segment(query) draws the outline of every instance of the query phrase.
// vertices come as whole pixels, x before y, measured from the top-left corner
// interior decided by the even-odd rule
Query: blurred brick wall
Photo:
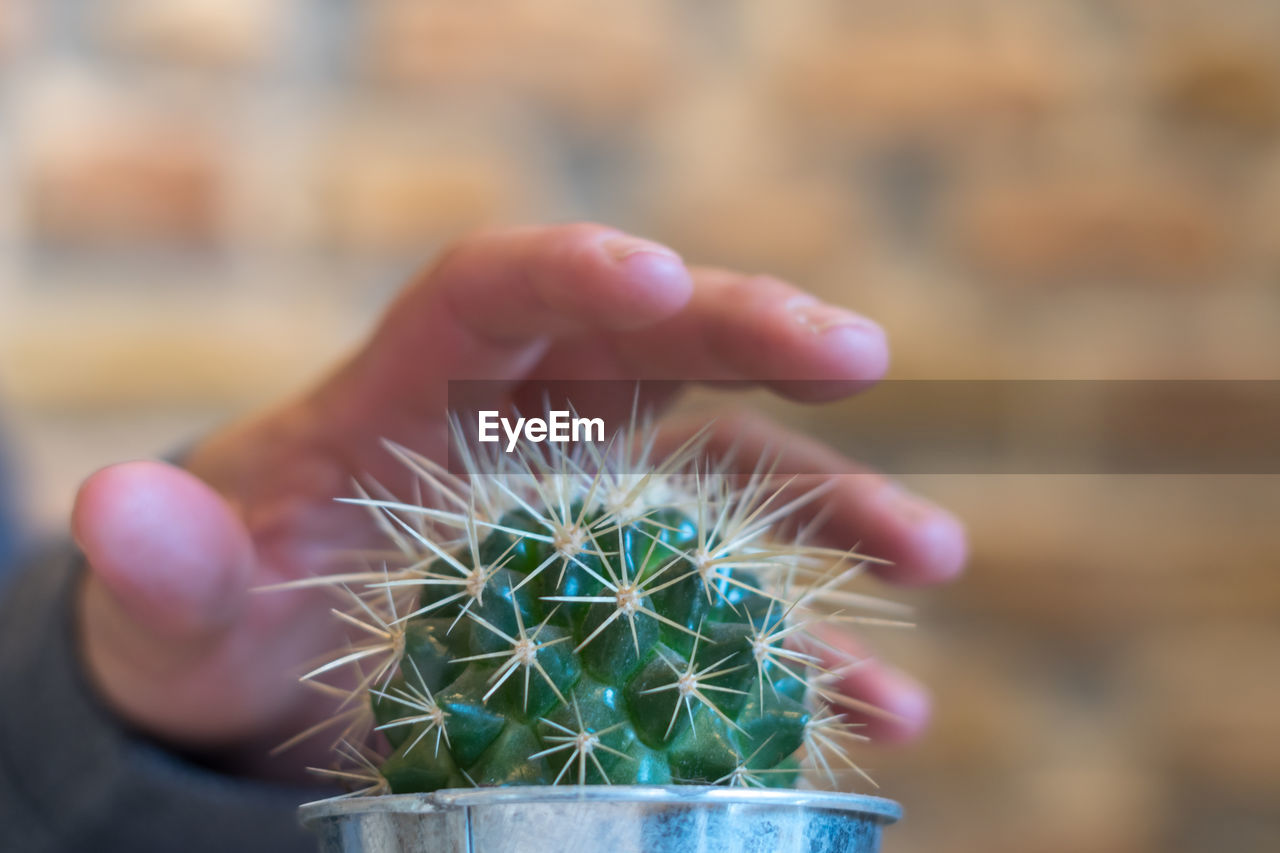
[[[169,449],[223,419],[297,386],[355,342],[404,275],[451,237],[482,223],[595,218],[669,242],[692,260],[777,273],[879,318],[893,334],[896,377],[1277,377],[1280,356],[1280,6],[1268,0],[875,0],[733,0],[632,2],[600,0],[0,0],[0,386],[25,453],[27,507],[42,524],[57,525],[76,481],[98,463]],[[972,524],[976,555],[970,577],[954,590],[900,595],[921,605],[920,630],[870,640],[936,685],[940,723],[921,746],[865,756],[887,794],[906,800],[910,820],[890,834],[890,851],[1163,851],[1279,849],[1280,755],[1280,544],[1273,528],[1280,492],[1276,478],[970,477],[914,477],[916,487],[955,506]],[[812,426],[830,434],[855,404],[813,415]]]

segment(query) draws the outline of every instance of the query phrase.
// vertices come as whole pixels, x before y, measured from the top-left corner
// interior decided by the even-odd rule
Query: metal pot
[[[877,797],[813,791],[685,786],[588,786],[584,787],[517,787],[439,791],[435,793],[327,800],[301,806],[300,822],[320,836],[320,853],[877,853],[882,827],[901,818],[900,805]]]

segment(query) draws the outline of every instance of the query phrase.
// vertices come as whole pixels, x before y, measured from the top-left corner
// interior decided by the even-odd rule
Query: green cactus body
[[[361,761],[377,771],[374,788],[401,794],[471,786],[562,784],[725,784],[792,787],[801,775],[800,757],[807,753],[830,773],[830,753],[852,768],[843,748],[849,735],[839,715],[829,714],[813,647],[795,644],[818,615],[813,603],[859,568],[861,559],[770,538],[778,523],[813,495],[788,502],[758,477],[736,491],[697,469],[693,454],[635,473],[618,473],[602,459],[495,459],[471,465],[492,476],[467,487],[438,466],[398,448],[393,452],[453,510],[362,497],[406,557],[407,568],[372,576],[348,622],[369,613],[387,637],[380,665],[362,681],[375,728],[384,734],[390,753]],[[377,601],[390,602],[388,613],[373,612]]]

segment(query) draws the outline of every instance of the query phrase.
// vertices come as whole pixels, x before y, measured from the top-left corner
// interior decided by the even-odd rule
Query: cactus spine
[[[340,779],[362,781],[361,793],[407,793],[457,787],[528,784],[704,784],[792,787],[809,768],[835,782],[837,772],[859,771],[846,750],[858,736],[835,708],[857,706],[829,689],[834,676],[814,627],[823,621],[894,623],[894,619],[855,615],[895,606],[839,589],[869,562],[864,556],[804,544],[792,521],[821,502],[822,488],[799,492],[762,466],[746,476],[704,462],[698,439],[666,458],[656,459],[653,430],[633,424],[606,447],[480,452],[473,446],[463,454],[468,476],[461,476],[400,446],[387,446],[412,475],[414,500],[398,500],[373,483],[349,501],[369,509],[398,557],[378,570],[303,582],[340,584],[350,601],[334,613],[363,638],[303,677],[313,684],[340,670],[360,673],[345,691]],[[386,738],[380,751],[367,746],[370,726]]]

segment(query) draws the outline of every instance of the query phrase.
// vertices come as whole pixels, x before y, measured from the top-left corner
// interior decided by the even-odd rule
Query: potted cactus
[[[346,673],[339,752],[348,766],[327,772],[354,784],[353,795],[303,806],[302,821],[319,834],[324,851],[742,850],[875,851],[881,826],[897,819],[900,809],[888,800],[813,790],[813,782],[858,770],[847,749],[858,737],[841,716],[850,701],[833,692],[817,625],[834,620],[893,621],[865,614],[878,602],[840,589],[869,558],[808,545],[794,518],[820,501],[821,489],[801,493],[759,464],[750,474],[731,474],[727,463],[709,464],[697,438],[659,459],[652,431],[633,421],[607,444],[526,444],[513,450],[456,441],[463,474],[399,446],[387,445],[412,476],[412,500],[367,483],[349,500],[373,512],[395,558],[360,572],[316,580],[339,586],[350,600],[335,612],[359,638],[303,678],[315,683]]]

